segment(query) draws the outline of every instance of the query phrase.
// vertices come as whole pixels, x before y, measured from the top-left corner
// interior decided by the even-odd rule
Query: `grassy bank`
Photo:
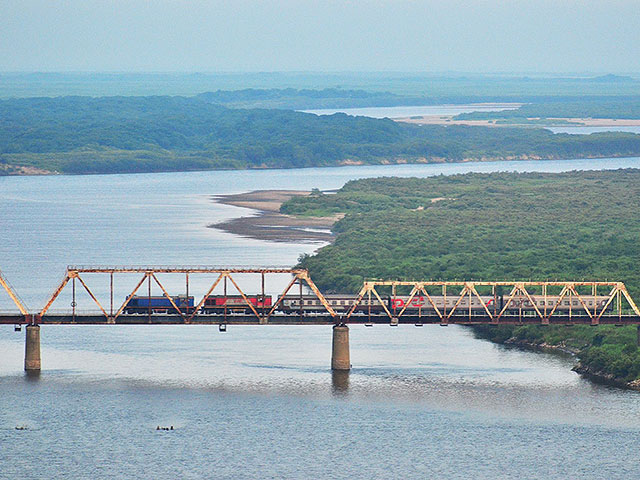
[[[349,182],[336,194],[293,199],[281,206],[284,213],[306,215],[347,214],[333,227],[337,237],[333,244],[323,248],[314,255],[301,258],[300,263],[311,271],[315,282],[328,291],[357,291],[365,278],[457,280],[464,279],[489,280],[560,280],[603,279],[624,281],[634,299],[640,297],[640,272],[637,267],[640,256],[640,170],[627,170],[552,174],[530,173],[473,174],[415,179],[380,178]],[[585,372],[623,382],[635,380],[640,376],[640,354],[635,344],[635,328],[597,327],[532,327],[528,326],[478,330],[493,341],[558,346],[576,351]]]

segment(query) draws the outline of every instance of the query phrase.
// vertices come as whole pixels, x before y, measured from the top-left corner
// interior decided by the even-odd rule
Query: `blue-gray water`
[[[304,112],[320,115],[332,115],[336,113],[343,113],[354,116],[364,116],[374,118],[399,118],[415,116],[432,116],[455,115],[479,111],[480,112],[487,112],[517,109],[521,104],[511,103],[497,103],[493,104],[489,103],[484,104],[465,104],[413,106],[373,107],[344,108],[332,109],[318,109],[304,110]]]
[[[331,330],[326,327],[232,327],[225,334],[207,326],[43,326],[42,331],[43,372],[37,380],[25,377],[22,371],[24,334],[0,327],[0,478],[609,478],[637,478],[640,474],[636,456],[640,441],[640,394],[592,384],[571,372],[572,359],[503,348],[474,338],[469,330],[457,327],[351,327],[352,372],[346,377],[333,377],[329,369]],[[640,167],[640,159],[625,159],[338,168],[320,169],[74,177],[0,178],[0,267],[31,308],[40,307],[69,264],[189,264],[292,265],[301,253],[313,251],[317,245],[271,243],[234,237],[205,226],[248,211],[212,203],[209,195],[269,188],[337,188],[349,179],[385,175],[419,176],[495,170],[561,171],[574,169]],[[157,425],[176,427],[173,432],[155,431]],[[0,311],[11,306],[1,295]]]

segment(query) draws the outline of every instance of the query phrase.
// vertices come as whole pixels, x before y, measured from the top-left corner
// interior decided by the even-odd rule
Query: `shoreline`
[[[305,243],[318,244],[331,243],[335,238],[331,230],[334,223],[343,217],[339,214],[331,217],[297,217],[280,213],[280,206],[286,201],[294,197],[311,195],[311,191],[289,190],[258,190],[239,194],[221,195],[215,195],[211,197],[214,202],[252,210],[255,214],[248,216],[242,216],[207,226],[213,228],[244,237],[268,241],[288,243]]]
[[[573,358],[577,360],[571,370],[580,376],[594,383],[629,390],[640,391],[640,379],[631,381],[627,381],[617,377],[610,373],[594,370],[589,367],[582,364],[579,359],[580,349],[570,347],[560,344],[538,343],[526,340],[516,339],[514,336],[503,341],[498,341],[486,336],[480,331],[473,329],[476,338],[507,347],[525,351],[530,351],[550,354]]]
[[[538,118],[528,118],[532,123],[498,123],[495,119],[487,120],[456,120],[454,115],[420,115],[409,117],[399,117],[391,119],[397,122],[421,125],[459,125],[472,126],[495,127],[526,127],[539,128],[562,127],[617,127],[640,126],[640,119],[589,118],[559,117],[547,117],[548,123],[533,123],[533,121],[541,120]]]
[[[365,161],[346,158],[334,164],[329,165],[299,166],[286,167],[280,166],[269,167],[265,166],[252,166],[233,168],[218,168],[138,171],[132,172],[127,171],[72,173],[65,173],[17,165],[0,165],[0,178],[18,177],[83,176],[118,175],[140,175],[209,172],[242,171],[278,170],[292,170],[326,168],[338,168],[356,166],[422,165],[470,163],[484,163],[522,161],[562,161],[640,158],[640,154],[611,154],[585,155],[579,156],[547,155],[543,156],[530,154],[481,157],[469,157],[452,159],[447,157],[402,157],[386,158],[375,161]]]

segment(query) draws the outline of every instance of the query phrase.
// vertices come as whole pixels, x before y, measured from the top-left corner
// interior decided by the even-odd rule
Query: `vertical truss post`
[[[397,290],[395,281],[392,285],[392,294],[393,302],[392,306],[393,312],[393,317],[391,322],[392,326],[393,324],[397,324],[398,320],[397,317],[397,302],[395,301],[397,296]]]
[[[261,271],[261,299],[262,305],[260,322],[262,323],[265,316],[266,307],[265,302],[266,295],[265,294],[265,273]]]
[[[187,271],[185,274],[185,283],[186,301],[187,303],[186,308],[186,312],[188,316],[191,312],[189,310],[189,274]]]
[[[77,306],[76,299],[76,277],[74,276],[72,280],[72,300],[71,304],[72,308],[72,314],[73,322],[77,321],[76,320],[76,304]]]
[[[619,321],[621,322],[622,303],[621,300],[621,292],[619,288],[618,287],[617,296],[617,304]]]
[[[151,305],[151,296],[152,290],[151,279],[151,275],[148,271],[147,273],[148,289],[148,323],[152,323],[151,318],[151,310],[152,312]]]
[[[573,295],[571,287],[568,286],[569,298],[569,322],[572,322],[572,313],[573,299]]]
[[[227,321],[227,305],[228,301],[227,296],[227,281],[228,275],[225,275],[223,282],[224,305],[224,322],[226,325]]]
[[[495,323],[495,319],[497,310],[497,301],[496,284],[492,285],[493,308],[492,323]]]
[[[110,314],[109,318],[112,319],[113,317],[114,297],[114,273],[110,271]]]
[[[443,301],[443,312],[444,316],[448,321],[447,310],[447,285],[443,283],[442,287]]]

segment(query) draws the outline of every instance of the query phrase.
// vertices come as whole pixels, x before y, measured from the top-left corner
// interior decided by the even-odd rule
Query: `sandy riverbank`
[[[229,195],[219,195],[211,197],[215,202],[255,210],[255,214],[241,217],[208,226],[211,228],[215,228],[241,236],[263,240],[282,242],[297,242],[308,243],[331,242],[334,237],[330,230],[331,226],[342,216],[322,217],[296,217],[279,213],[281,204],[293,197],[310,195],[310,191],[282,190],[261,190],[245,193]]]
[[[522,126],[543,128],[549,126],[572,126],[599,127],[632,126],[640,126],[640,119],[615,119],[593,118],[548,118],[549,124],[526,123],[522,124],[514,123],[497,123],[492,120],[455,120],[453,115],[440,115],[438,116],[429,115],[425,116],[418,116],[398,118],[392,119],[398,122],[409,123],[421,125],[456,125],[479,126],[504,127],[522,127]],[[529,120],[540,120],[531,117]]]

